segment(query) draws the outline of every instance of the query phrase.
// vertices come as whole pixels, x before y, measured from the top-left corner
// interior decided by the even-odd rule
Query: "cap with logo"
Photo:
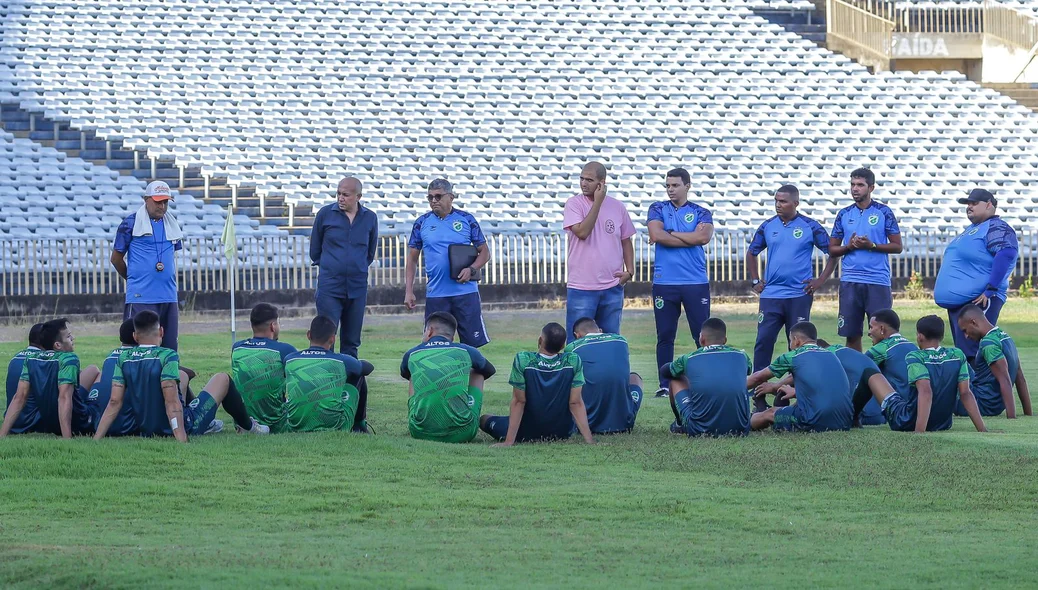
[[[964,204],[982,202],[989,202],[997,206],[997,202],[992,193],[984,189],[977,188],[972,190],[967,197],[958,199],[958,204]]]
[[[151,198],[155,201],[164,201],[172,199],[172,196],[170,188],[166,182],[160,181],[153,181],[147,185],[144,195],[144,199]]]

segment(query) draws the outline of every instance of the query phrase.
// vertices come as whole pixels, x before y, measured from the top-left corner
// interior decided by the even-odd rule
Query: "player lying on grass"
[[[538,340],[538,350],[534,352],[521,352],[516,355],[508,382],[514,387],[509,416],[483,415],[480,420],[480,428],[502,443],[494,446],[510,446],[516,443],[569,438],[577,429],[587,443],[594,443],[581,391],[584,381],[581,359],[576,354],[563,351],[566,344],[566,332],[563,326],[553,322],[544,326]]]
[[[676,420],[671,426],[671,432],[697,436],[746,435],[750,429],[750,409],[745,377],[752,372],[752,362],[746,352],[727,345],[726,325],[720,318],[710,318],[702,323],[698,349],[660,367],[661,379],[668,379],[671,404]]]
[[[884,395],[862,391],[856,392],[853,402],[855,411],[860,411],[869,399],[875,398],[881,405],[891,430],[921,432],[951,429],[957,391],[967,412],[978,431],[985,432],[986,428],[969,385],[969,368],[964,355],[958,348],[946,348],[941,346],[945,328],[943,320],[935,315],[928,315],[918,320],[916,325],[918,349],[907,354],[909,385],[909,392],[907,397],[895,392]]]
[[[971,360],[972,373],[970,387],[982,416],[996,416],[1005,411],[1008,419],[1016,419],[1016,410],[1012,387],[1015,385],[1025,415],[1032,416],[1032,411],[1027,382],[1021,366],[1018,350],[1012,338],[1003,330],[991,324],[983,311],[975,305],[969,303],[960,310],[957,318],[958,326],[967,339],[980,343],[975,360]],[[956,407],[955,414],[962,416],[967,415],[961,400]]]
[[[188,442],[188,435],[200,435],[209,431],[220,404],[234,418],[238,431],[265,435],[269,430],[251,418],[246,411],[243,400],[230,386],[230,377],[224,373],[215,374],[200,393],[186,407],[180,391],[181,375],[178,352],[159,346],[163,336],[158,315],[152,311],[141,311],[133,318],[135,346],[121,351],[112,376],[111,396],[93,438],[101,439],[111,431],[111,435],[172,436],[181,442]],[[124,403],[129,409],[129,413],[122,413]]]
[[[31,327],[28,333],[28,346],[19,352],[9,361],[6,386],[6,404],[5,408],[9,408],[16,393],[20,382],[20,376],[25,359],[39,351],[43,350],[40,341],[40,334],[43,327],[43,323],[37,323]],[[36,414],[35,401],[28,397],[18,418],[12,426],[11,433],[16,434],[24,433],[29,426],[29,418]]]
[[[366,423],[367,386],[365,376],[374,371],[371,363],[332,351],[336,341],[336,323],[325,316],[315,316],[306,335],[311,347],[286,356],[285,365],[286,414],[288,430],[295,432],[308,432],[332,430],[342,430],[363,433],[370,432]]]
[[[774,377],[781,378],[788,374],[793,375],[793,386],[782,385],[776,394],[787,398],[796,397],[797,403],[791,406],[775,407],[751,415],[751,426],[755,431],[773,425],[776,430],[818,432],[836,430],[849,430],[852,422],[851,399],[847,394],[849,386],[843,366],[835,354],[817,344],[817,329],[811,322],[799,322],[790,331],[791,351],[780,356],[768,367],[747,377],[746,388],[753,389]]]
[[[905,338],[899,332],[902,323],[897,313],[891,309],[884,309],[876,312],[869,320],[868,334],[873,344],[865,353],[878,367],[895,392],[907,399],[909,392],[909,384],[907,364],[907,356],[910,352],[918,350],[918,346],[913,342]],[[879,404],[872,398],[861,413],[861,423],[865,425],[882,423],[886,421]]]
[[[287,432],[287,418],[285,406],[285,385],[286,381],[285,362],[289,355],[298,352],[294,346],[278,341],[280,330],[278,308],[266,303],[259,303],[251,310],[250,319],[253,337],[233,343],[231,357],[231,370],[232,386],[241,394],[248,412],[260,423],[269,427],[271,433]]]
[[[584,377],[582,393],[592,434],[608,434],[632,431],[643,397],[642,378],[636,373],[630,372],[629,346],[625,338],[617,334],[604,334],[593,318],[583,317],[574,322],[574,335],[578,339],[566,346],[565,351],[574,353],[581,359]]]
[[[474,347],[453,342],[457,332],[457,320],[448,312],[433,312],[426,321],[422,343],[406,352],[403,357],[400,368],[401,377],[409,381],[408,416],[408,428],[412,438],[457,443],[471,442],[478,433],[483,400],[484,382],[496,373],[496,368]]]
[[[66,319],[62,318],[45,322],[40,331],[39,342],[43,350],[35,351],[24,358],[16,392],[7,409],[3,424],[0,428],[0,438],[11,432],[16,423],[20,423],[23,433],[37,432],[56,434],[68,439],[74,434],[94,432],[95,425],[87,408],[87,388],[94,382],[99,372],[96,366],[91,365],[81,371],[79,359],[74,352],[74,337]]]

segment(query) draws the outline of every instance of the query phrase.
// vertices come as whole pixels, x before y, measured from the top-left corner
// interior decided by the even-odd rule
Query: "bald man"
[[[336,202],[322,207],[317,213],[311,233],[310,254],[313,264],[320,268],[316,297],[317,314],[328,318],[336,323],[340,333],[340,352],[357,358],[366,303],[368,269],[374,260],[378,241],[378,218],[374,212],[360,205],[363,184],[357,178],[347,177],[340,181],[337,188]]]
[[[568,343],[576,339],[572,328],[577,318],[588,317],[594,319],[604,333],[619,333],[623,308],[624,285],[634,277],[634,252],[632,238],[635,233],[635,227],[624,205],[617,199],[607,196],[607,170],[600,162],[591,162],[584,166],[580,176],[580,194],[570,198],[565,204],[563,226],[568,238],[567,265],[568,269],[566,327]]]

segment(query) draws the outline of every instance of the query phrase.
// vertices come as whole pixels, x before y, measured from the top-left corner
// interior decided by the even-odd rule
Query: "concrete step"
[[[104,160],[109,156],[104,146],[104,142],[100,142],[101,144],[100,148],[90,148],[88,142],[88,149],[82,152],[85,155],[79,156],[85,159],[96,160]],[[111,152],[111,160],[133,160],[133,152],[126,150],[119,150],[113,149]],[[78,149],[78,141],[77,144],[74,149]]]
[[[261,219],[265,221],[270,218],[278,218],[283,217],[287,218],[288,214],[288,207],[284,205],[278,206],[271,206],[269,203],[265,208],[265,216],[261,217],[259,206],[241,206],[242,199],[239,199],[239,205],[235,210],[235,214],[244,214],[257,219]]]

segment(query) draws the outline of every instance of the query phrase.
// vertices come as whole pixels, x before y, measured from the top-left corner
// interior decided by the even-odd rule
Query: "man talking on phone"
[[[481,302],[475,278],[491,257],[488,244],[478,223],[472,215],[453,206],[454,195],[451,183],[445,179],[435,179],[429,185],[427,195],[430,211],[417,219],[413,226],[408,243],[409,249],[405,267],[405,305],[409,310],[416,307],[414,284],[419,256],[424,253],[424,262],[427,278],[425,318],[436,312],[449,312],[457,321],[457,333],[462,344],[478,348],[490,342],[481,312]],[[456,274],[452,273],[449,252],[451,245],[473,245],[476,249],[476,257],[470,266],[460,269]]]
[[[624,204],[612,197],[607,196],[607,170],[600,162],[591,162],[584,166],[580,176],[580,194],[570,198],[565,204],[563,225],[568,237],[567,262],[567,303],[566,320],[567,342],[574,341],[573,326],[577,319],[587,317],[594,319],[604,333],[619,334],[622,316],[624,285],[633,279],[634,265],[634,251],[632,238],[636,231]]]

